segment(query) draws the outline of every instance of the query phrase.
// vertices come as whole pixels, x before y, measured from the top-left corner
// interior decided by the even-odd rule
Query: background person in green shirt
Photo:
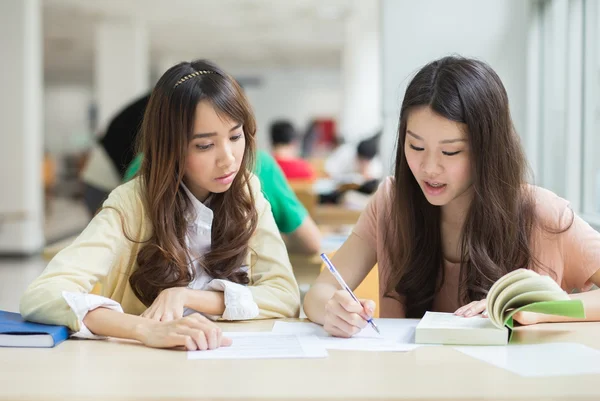
[[[311,254],[318,253],[320,249],[321,235],[317,226],[297,197],[287,181],[282,171],[271,155],[260,149],[257,153],[255,172],[260,181],[263,193],[271,205],[273,215],[278,228],[283,236],[289,251]],[[129,165],[124,176],[124,182],[132,179],[140,168],[143,157],[140,153]]]

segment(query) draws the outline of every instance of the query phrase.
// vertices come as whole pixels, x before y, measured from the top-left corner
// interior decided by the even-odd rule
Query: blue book
[[[69,337],[69,331],[66,326],[62,326],[41,324],[25,321],[20,314],[0,310],[0,347],[54,347]]]

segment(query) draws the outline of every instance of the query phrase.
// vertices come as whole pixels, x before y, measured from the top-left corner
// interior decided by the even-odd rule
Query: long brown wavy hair
[[[128,279],[135,295],[148,307],[163,289],[188,285],[194,278],[194,269],[190,269],[191,251],[187,249],[185,239],[187,227],[186,210],[191,207],[189,199],[182,187],[185,170],[187,149],[193,132],[196,107],[200,101],[208,101],[218,113],[242,125],[245,138],[245,148],[240,172],[235,178],[230,189],[222,193],[212,194],[209,206],[213,211],[214,217],[211,235],[211,249],[200,258],[200,265],[210,276],[244,284],[249,282],[248,274],[238,269],[244,264],[249,248],[248,243],[256,228],[258,219],[249,182],[255,159],[255,139],[256,125],[252,110],[242,90],[236,81],[213,63],[203,60],[179,63],[166,71],[156,84],[145,112],[140,134],[139,151],[145,155],[139,172],[142,195],[148,217],[152,226],[152,235],[137,255],[138,267]],[[196,75],[178,84],[181,79],[194,72],[209,72]]]
[[[460,240],[461,259],[458,301],[463,304],[484,298],[492,284],[505,274],[519,268],[529,268],[538,263],[532,253],[530,239],[532,228],[536,222],[534,197],[527,185],[529,170],[521,144],[511,119],[507,94],[499,77],[487,64],[476,60],[451,56],[434,61],[423,67],[408,85],[400,111],[395,171],[395,185],[390,213],[390,225],[385,235],[386,252],[392,267],[392,272],[386,293],[389,297],[399,295],[404,297],[406,317],[420,317],[432,307],[433,301],[444,280],[441,228],[441,208],[429,203],[408,166],[404,151],[407,123],[410,111],[418,107],[427,106],[444,118],[466,124],[472,157],[471,161],[474,195],[464,223]]]

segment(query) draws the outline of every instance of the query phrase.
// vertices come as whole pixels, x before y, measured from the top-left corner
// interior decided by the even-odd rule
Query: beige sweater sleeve
[[[287,250],[275,223],[271,210],[270,204],[265,199],[260,189],[260,183],[256,177],[252,177],[251,185],[258,214],[258,223],[255,233],[250,241],[251,263],[249,288],[260,311],[258,318],[274,318],[295,317],[299,316],[300,302],[299,288],[292,269]]]
[[[73,243],[58,253],[49,263],[41,275],[30,284],[21,298],[20,311],[25,319],[40,323],[64,325],[76,332],[80,330],[80,322],[63,297],[63,291],[69,292],[90,293],[97,282],[105,282],[111,270],[123,264],[124,260],[131,257],[132,242],[126,239],[123,230],[122,219],[128,227],[128,234],[136,234],[129,230],[135,226],[135,221],[140,214],[135,210],[139,205],[134,193],[133,183],[128,183],[112,192],[101,211],[93,219]]]

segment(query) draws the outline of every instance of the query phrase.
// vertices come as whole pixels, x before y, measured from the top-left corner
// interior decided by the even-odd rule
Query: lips
[[[426,184],[434,188],[439,188],[445,186],[446,184],[435,182],[426,181]]]
[[[447,186],[448,185],[443,183],[432,181],[424,181],[424,185],[423,188],[424,192],[430,196],[436,196],[440,195],[445,192],[445,190]]]
[[[234,172],[232,172],[227,174],[216,178],[216,180],[224,180],[230,177],[234,174],[236,173]]]

